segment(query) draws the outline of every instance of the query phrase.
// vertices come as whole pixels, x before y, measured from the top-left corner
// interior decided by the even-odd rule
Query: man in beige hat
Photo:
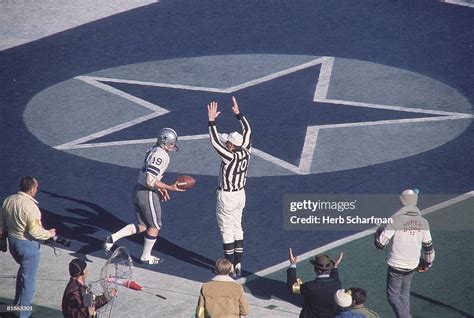
[[[290,266],[287,271],[287,286],[294,294],[301,294],[304,298],[304,303],[299,318],[311,317],[324,318],[334,317],[337,307],[334,298],[336,291],[340,289],[342,284],[339,279],[337,268],[343,256],[342,252],[336,262],[332,261],[327,255],[321,254],[315,256],[310,262],[313,266],[316,274],[316,279],[307,283],[303,283],[296,275],[296,269],[297,257],[293,255],[290,247],[289,254]]]

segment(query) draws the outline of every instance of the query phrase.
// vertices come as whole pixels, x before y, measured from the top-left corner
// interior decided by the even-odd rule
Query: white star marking
[[[90,141],[138,124],[169,112],[167,109],[112,87],[101,82],[122,83],[179,89],[223,93],[233,93],[240,90],[320,64],[321,68],[314,95],[313,101],[338,105],[408,112],[431,115],[437,115],[433,117],[425,117],[406,119],[387,120],[308,126],[299,164],[297,166],[253,147],[253,154],[281,167],[301,175],[309,174],[315,151],[319,131],[325,129],[336,129],[360,126],[395,125],[418,122],[429,122],[473,118],[471,114],[455,112],[449,112],[434,110],[357,102],[342,100],[328,99],[327,95],[330,84],[334,61],[334,57],[322,57],[312,61],[293,67],[235,86],[224,89],[205,87],[182,85],[111,78],[88,76],[79,76],[75,78],[110,93],[117,95],[152,111],[151,113],[95,133],[80,138],[54,147],[55,149],[62,150],[93,148],[111,146],[154,143],[156,138],[95,143],[87,143]],[[180,136],[179,140],[193,140],[210,138],[208,134]]]

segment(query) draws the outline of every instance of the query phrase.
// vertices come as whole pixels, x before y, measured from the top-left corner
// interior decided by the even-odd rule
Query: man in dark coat
[[[338,275],[337,267],[342,257],[342,252],[337,261],[332,261],[327,255],[321,254],[316,256],[309,262],[314,266],[314,270],[316,274],[316,279],[307,283],[303,283],[296,275],[296,268],[297,258],[292,253],[290,248],[289,253],[290,266],[287,271],[287,286],[293,293],[302,295],[304,299],[303,307],[299,316],[301,318],[325,318],[334,317],[337,307],[334,298],[336,291],[342,287]]]
[[[88,273],[86,261],[76,258],[69,263],[70,280],[65,289],[62,301],[62,310],[64,318],[87,318],[96,316],[96,309],[103,307],[109,300],[103,295],[95,297],[90,290],[86,287],[85,279]],[[112,291],[112,296],[116,296],[117,292],[116,290]]]

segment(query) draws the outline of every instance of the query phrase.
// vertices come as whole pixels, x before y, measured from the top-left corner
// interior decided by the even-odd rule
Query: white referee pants
[[[245,189],[234,192],[228,192],[220,190],[217,190],[217,196],[216,213],[217,221],[224,244],[232,243],[237,240],[243,240],[242,219],[242,213],[246,203]]]

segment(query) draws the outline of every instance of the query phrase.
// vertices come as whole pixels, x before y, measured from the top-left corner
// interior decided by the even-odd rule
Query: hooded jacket
[[[380,249],[387,245],[393,236],[393,241],[389,255],[387,259],[387,264],[396,269],[404,271],[408,271],[416,269],[420,262],[420,256],[428,266],[433,262],[435,255],[428,221],[422,216],[420,210],[416,207],[418,196],[413,190],[404,190],[400,196],[400,200],[403,207],[392,216],[393,223],[388,223],[376,239],[376,244]]]

